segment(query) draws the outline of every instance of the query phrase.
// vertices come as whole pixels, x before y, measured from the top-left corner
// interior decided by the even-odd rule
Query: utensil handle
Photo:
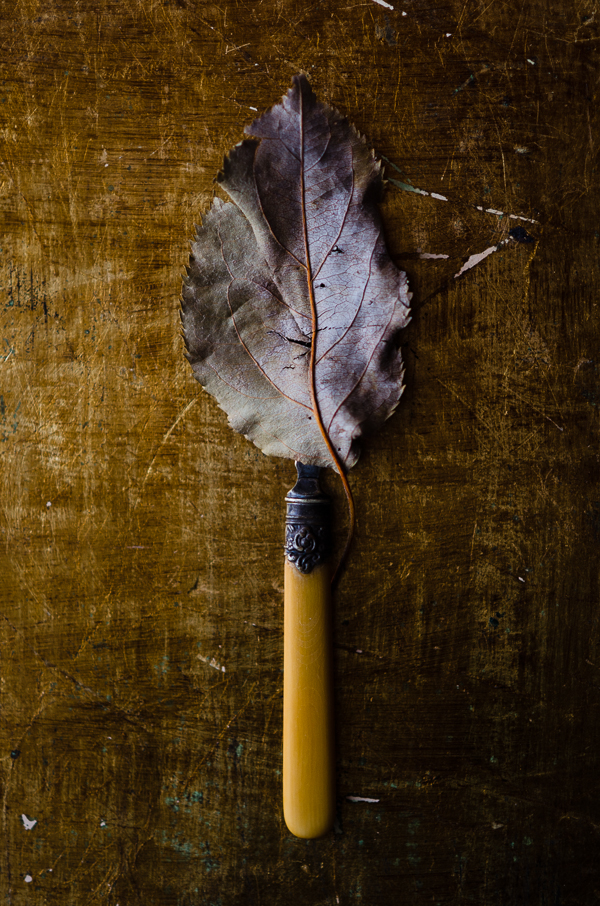
[[[291,562],[286,562],[284,585],[284,711],[283,734],[283,796],[284,816],[288,829],[299,838],[317,838],[332,828],[335,816],[335,782],[334,719],[332,676],[330,593],[331,572],[327,563],[304,575]]]
[[[335,769],[331,618],[330,606],[331,594],[329,499],[321,490],[319,484],[320,468],[296,462],[298,481],[286,498],[286,556],[284,582],[284,710],[283,733],[283,795],[284,817],[289,830],[299,838],[318,838],[332,828],[335,816]]]

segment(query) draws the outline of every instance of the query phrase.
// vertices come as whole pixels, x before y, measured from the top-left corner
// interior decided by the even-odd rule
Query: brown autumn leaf
[[[389,259],[377,205],[382,189],[381,165],[359,134],[339,112],[317,101],[305,76],[299,75],[282,101],[245,128],[250,137],[232,149],[218,180],[234,203],[215,200],[196,235],[183,288],[182,318],[187,355],[197,379],[215,398],[228,415],[231,426],[268,454],[292,458],[308,464],[349,468],[358,460],[360,437],[377,429],[395,410],[403,389],[403,369],[397,334],[409,321],[409,296],[406,275]]]

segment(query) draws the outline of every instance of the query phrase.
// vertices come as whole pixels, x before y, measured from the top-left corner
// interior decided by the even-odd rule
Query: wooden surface
[[[0,539],[2,831],[0,884],[5,904],[212,906],[473,904],[477,906],[587,906],[600,900],[598,750],[600,743],[599,489],[598,132],[600,13],[596,0],[402,1],[392,11],[372,2],[113,0],[4,0],[0,14]],[[411,277],[416,313],[404,335],[408,388],[397,412],[351,473],[359,517],[356,543],[334,603],[338,817],[335,832],[318,842],[294,839],[283,824],[281,800],[283,497],[294,481],[293,463],[267,458],[229,430],[224,415],[193,380],[178,332],[178,294],[193,227],[210,203],[223,154],[242,137],[243,125],[279,98],[302,69],[321,98],[341,109],[390,163],[384,214],[391,251]],[[332,474],[330,484],[342,528],[344,504]],[[499,247],[456,279],[469,257]]]

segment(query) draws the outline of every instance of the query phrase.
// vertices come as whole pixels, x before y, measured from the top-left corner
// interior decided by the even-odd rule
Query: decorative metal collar
[[[287,497],[285,555],[302,573],[309,573],[316,567],[325,562],[330,553],[330,502],[328,496],[322,492],[319,483],[320,468],[297,462],[298,481]]]

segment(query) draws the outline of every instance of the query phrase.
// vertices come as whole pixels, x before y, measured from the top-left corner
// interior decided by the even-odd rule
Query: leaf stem
[[[311,313],[312,327],[309,367],[309,385],[311,402],[317,425],[340,477],[347,500],[349,525],[344,549],[332,577],[331,586],[335,588],[352,542],[355,525],[355,507],[352,493],[344,467],[331,441],[323,422],[318,402],[316,388],[316,344],[318,321],[318,316],[313,281],[308,239],[305,203],[304,158],[303,100],[301,95],[300,111],[301,157],[300,163],[301,179],[301,195],[303,234],[305,250],[307,282]]]
[[[309,295],[313,317],[313,327],[310,356],[309,372],[310,376],[310,397],[318,427],[332,459],[339,474],[347,500],[349,525],[344,549],[337,565],[331,581],[332,587],[336,586],[344,563],[351,545],[355,526],[355,507],[352,493],[344,467],[334,447],[324,426],[318,403],[316,392],[315,365],[317,315],[312,280],[309,284]]]

